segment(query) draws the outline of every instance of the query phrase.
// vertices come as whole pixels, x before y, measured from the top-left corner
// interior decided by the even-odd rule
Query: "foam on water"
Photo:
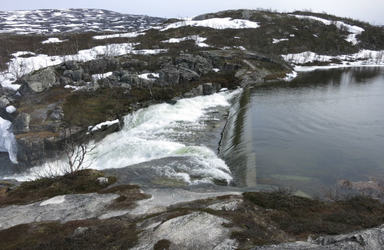
[[[17,152],[16,147],[15,138],[13,134],[10,130],[11,124],[11,122],[0,117],[0,152],[8,152],[10,160],[14,163],[17,163],[17,155],[16,157]]]
[[[218,179],[229,183],[232,179],[228,166],[210,149],[203,145],[194,145],[192,139],[189,146],[176,138],[184,137],[190,138],[193,128],[204,126],[201,120],[208,112],[216,107],[229,107],[231,99],[241,91],[239,91],[219,93],[211,95],[179,100],[176,104],[172,105],[165,103],[151,106],[137,111],[128,115],[124,119],[125,125],[121,131],[109,135],[96,144],[90,143],[95,147],[91,154],[86,158],[87,162],[91,163],[91,168],[102,170],[112,168],[120,168],[161,158],[173,156],[189,156],[188,159],[193,162],[193,169],[189,167],[191,164],[184,165],[179,163],[177,166],[171,163],[161,171],[166,171],[166,175],[193,184],[204,182],[211,182]],[[22,176],[15,176],[11,177],[21,180],[32,178],[35,171],[42,172],[48,170],[52,173],[52,163],[34,168],[31,172]],[[59,161],[58,163],[54,163],[55,167],[55,171],[60,171],[60,166],[64,163]]]

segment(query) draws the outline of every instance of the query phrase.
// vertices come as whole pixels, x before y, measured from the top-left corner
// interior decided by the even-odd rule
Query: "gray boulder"
[[[162,84],[167,85],[174,85],[179,84],[180,80],[180,72],[176,67],[170,66],[171,67],[167,67],[160,70],[159,76],[159,80]]]
[[[39,93],[52,87],[53,86],[57,85],[56,80],[56,75],[54,69],[50,67],[36,72],[30,75],[24,76],[23,80],[32,91],[36,93]]]
[[[196,72],[199,74],[205,74],[211,71],[213,67],[211,63],[205,58],[201,56],[197,55],[185,54],[181,55],[175,59],[175,64],[179,67],[186,68]]]
[[[194,81],[199,79],[200,77],[200,75],[194,71],[187,68],[180,67],[182,68],[179,69],[180,75],[180,80],[183,81]]]
[[[29,127],[31,119],[31,118],[30,114],[25,113],[21,113],[19,114],[18,114],[14,121],[13,126],[13,132],[16,134],[29,132],[30,128]]]
[[[5,96],[1,96],[0,99],[0,108],[6,108],[10,103],[7,97]]]

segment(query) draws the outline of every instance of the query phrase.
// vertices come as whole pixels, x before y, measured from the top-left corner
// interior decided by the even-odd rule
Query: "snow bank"
[[[201,27],[206,27],[216,29],[239,29],[254,28],[258,28],[259,26],[258,22],[254,22],[247,20],[240,19],[224,18],[210,18],[212,19],[200,20],[187,20],[170,24],[165,27],[166,28],[161,29],[161,31],[165,31],[169,29],[179,28],[182,27],[186,26]]]
[[[315,62],[330,62],[333,60],[340,60],[344,64],[372,65],[384,65],[384,51],[362,50],[357,53],[348,55],[331,56],[325,55],[319,55],[313,52],[308,51],[296,54],[292,54],[282,55],[282,56],[286,61],[297,65]]]
[[[44,41],[42,41],[42,44],[59,43],[61,43],[66,41],[68,40],[61,40],[58,38],[50,38]]]
[[[195,41],[196,45],[199,47],[209,47],[209,45],[203,42],[207,40],[207,38],[201,37],[197,35],[192,35],[194,36],[190,36],[181,38],[172,38],[167,40],[161,41],[164,43],[179,43],[184,41],[191,40]]]
[[[322,23],[326,25],[330,25],[332,24],[336,25],[336,27],[342,30],[346,30],[350,33],[351,33],[346,39],[346,40],[354,45],[358,44],[357,35],[359,35],[366,30],[358,26],[352,25],[350,25],[341,21],[333,21],[313,16],[299,15],[291,15],[294,16],[300,19],[308,19],[317,21]]]
[[[313,52],[305,52],[296,54],[292,54],[282,55],[282,56],[286,61],[296,65],[295,70],[298,71],[311,71],[317,69],[328,69],[344,67],[372,66],[384,66],[384,51],[361,50],[357,53],[348,55],[330,56],[326,55],[319,55]],[[323,66],[308,66],[302,65],[308,63],[312,63],[315,62],[322,62],[329,63],[329,65]],[[332,63],[333,60],[337,60],[341,62],[338,63]]]

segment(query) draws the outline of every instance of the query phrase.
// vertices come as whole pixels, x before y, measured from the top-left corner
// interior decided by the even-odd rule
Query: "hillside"
[[[110,11],[87,9],[0,12],[0,145],[1,159],[7,153],[11,162],[0,162],[8,176],[17,172],[27,178],[32,167],[43,165],[46,161],[68,156],[67,145],[100,145],[95,154],[103,168],[118,168],[103,172],[88,170],[68,174],[63,177],[41,178],[34,182],[0,181],[0,235],[10,240],[0,244],[4,248],[26,248],[31,240],[31,249],[66,247],[70,249],[82,248],[125,249],[136,245],[137,249],[207,249],[233,249],[237,247],[249,249],[260,245],[309,240],[285,245],[292,249],[329,247],[334,249],[356,243],[356,237],[364,244],[377,244],[382,233],[382,227],[356,233],[351,232],[379,226],[383,223],[381,202],[373,199],[359,198],[331,203],[296,197],[281,191],[273,193],[243,193],[234,187],[228,166],[216,153],[218,141],[228,118],[228,110],[236,100],[236,94],[247,88],[277,83],[288,83],[303,71],[341,67],[384,66],[384,28],[356,20],[311,12],[280,13],[262,10],[231,10],[200,15],[192,19],[168,19],[122,14]],[[129,150],[120,151],[119,144],[138,146],[142,153],[132,160]],[[145,188],[130,185],[134,177],[141,181]],[[183,138],[189,133],[194,134],[196,145]],[[338,237],[318,237],[326,234],[345,234]],[[202,144],[214,141],[213,149]],[[151,176],[153,168],[159,176]],[[14,217],[14,210],[23,215]],[[192,122],[184,127],[183,120]],[[220,110],[210,110],[219,105]]]

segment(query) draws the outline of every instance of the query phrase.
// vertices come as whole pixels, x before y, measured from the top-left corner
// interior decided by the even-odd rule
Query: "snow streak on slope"
[[[35,34],[47,34],[69,32],[123,32],[129,30],[146,29],[160,24],[166,19],[146,16],[121,14],[116,12],[96,9],[77,9],[55,10],[46,9],[44,10],[20,11],[0,11],[0,33]]]
[[[297,18],[302,19],[308,19],[317,21],[321,22],[326,25],[329,25],[334,24],[338,28],[341,30],[346,30],[350,33],[351,33],[346,39],[346,40],[354,45],[358,44],[357,35],[360,35],[365,30],[362,28],[354,25],[350,25],[344,22],[340,21],[332,21],[325,19],[313,16],[299,15],[292,15]]]
[[[366,66],[384,66],[384,51],[361,50],[357,53],[348,55],[330,56],[326,55],[319,55],[313,52],[309,51],[295,54],[291,54],[283,55],[282,56],[286,61],[299,66],[294,70],[300,71],[304,71],[310,69],[320,68],[323,66],[309,67],[305,67],[305,64],[309,63],[318,62],[328,62],[330,66],[324,66],[333,68],[338,67]],[[339,61],[336,63],[332,63],[332,61]]]
[[[167,175],[171,178],[179,179],[190,184],[209,183],[217,179],[228,182],[232,180],[229,168],[212,150],[203,145],[198,145],[194,144],[193,135],[195,130],[204,130],[204,123],[202,123],[202,119],[206,118],[210,111],[214,111],[219,107],[229,108],[231,99],[242,91],[231,92],[223,92],[211,95],[179,100],[176,104],[172,105],[165,103],[151,106],[128,115],[124,119],[125,125],[121,131],[109,135],[101,141],[95,144],[95,150],[91,153],[86,160],[92,163],[91,167],[97,169],[120,168],[157,159],[169,157],[187,157],[187,163],[170,164],[161,169]],[[46,165],[32,169],[31,173],[21,176],[14,176],[10,177],[22,180],[33,177],[33,173],[37,171],[40,173],[48,169],[52,170],[51,165],[47,164]],[[63,161],[56,164],[57,170],[60,170],[60,164],[65,163]],[[189,139],[190,143],[186,143]]]
[[[187,20],[170,24],[160,30],[163,31],[170,29],[178,28],[186,26],[199,27],[206,27],[216,29],[239,29],[256,28],[260,27],[258,23],[247,20],[241,19],[234,19],[227,17],[229,18],[214,18],[202,20]]]
[[[207,39],[208,38],[201,37],[197,35],[192,35],[194,36],[190,36],[181,38],[171,38],[167,40],[161,41],[164,43],[179,43],[185,41],[191,40],[195,41],[196,46],[201,47],[209,47],[209,45],[205,43],[204,43]]]

